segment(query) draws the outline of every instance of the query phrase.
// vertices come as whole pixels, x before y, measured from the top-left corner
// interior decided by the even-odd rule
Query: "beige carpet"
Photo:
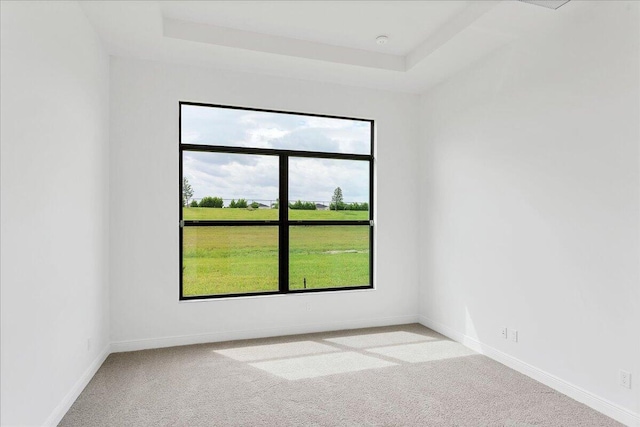
[[[110,355],[61,422],[60,426],[479,426],[617,426],[621,424],[533,380],[470,350],[420,325],[409,325],[189,346],[115,354]]]

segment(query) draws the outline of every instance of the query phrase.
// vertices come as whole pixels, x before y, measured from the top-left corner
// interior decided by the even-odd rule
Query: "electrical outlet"
[[[511,330],[510,337],[511,335],[511,340],[514,342],[518,342],[518,331],[516,330]]]
[[[629,372],[622,370],[619,371],[620,375],[620,385],[628,389],[631,389],[631,378],[632,374]]]
[[[502,333],[502,338],[507,339],[508,337],[508,329],[507,327],[503,327],[502,330],[501,335]]]

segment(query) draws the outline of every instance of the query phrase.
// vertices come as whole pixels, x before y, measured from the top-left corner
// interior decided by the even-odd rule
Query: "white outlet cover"
[[[504,339],[507,339],[508,337],[508,330],[505,326],[504,328],[502,328],[501,334]]]
[[[512,330],[510,336],[511,334],[511,340],[514,342],[518,342],[518,331],[516,330]]]
[[[627,372],[623,370],[620,370],[620,385],[626,388],[631,389],[631,373]]]

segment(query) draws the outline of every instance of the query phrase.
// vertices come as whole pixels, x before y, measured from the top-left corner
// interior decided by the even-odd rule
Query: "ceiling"
[[[82,8],[102,38],[109,53],[118,56],[212,67],[224,69],[414,93],[421,93],[494,51],[533,31],[543,31],[545,26],[567,16],[579,2],[571,2],[556,11],[513,0],[455,1],[431,1],[82,1]],[[375,39],[382,34],[388,37],[388,43],[379,46]]]

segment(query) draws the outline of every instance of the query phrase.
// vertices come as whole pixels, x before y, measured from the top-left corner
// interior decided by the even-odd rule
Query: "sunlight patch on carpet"
[[[253,363],[249,365],[275,375],[290,380],[295,380],[325,376],[329,375],[360,371],[370,369],[383,368],[391,366],[396,366],[397,364],[373,357],[366,356],[355,352],[341,352],[339,353],[318,355],[288,359]]]
[[[216,353],[231,358],[235,360],[244,362],[283,358],[288,358],[307,355],[334,352],[339,350],[334,347],[311,341],[301,341],[299,342],[294,342],[275,344],[244,347],[226,349],[214,351]]]
[[[452,341],[434,341],[432,342],[411,344],[378,348],[367,349],[367,351],[407,362],[414,363],[426,362],[473,355],[478,354],[462,345]]]
[[[404,344],[431,340],[435,340],[436,338],[404,331],[393,331],[395,332],[376,333],[372,334],[349,336],[336,338],[324,339],[326,341],[354,348],[362,348],[377,347],[398,344]]]

